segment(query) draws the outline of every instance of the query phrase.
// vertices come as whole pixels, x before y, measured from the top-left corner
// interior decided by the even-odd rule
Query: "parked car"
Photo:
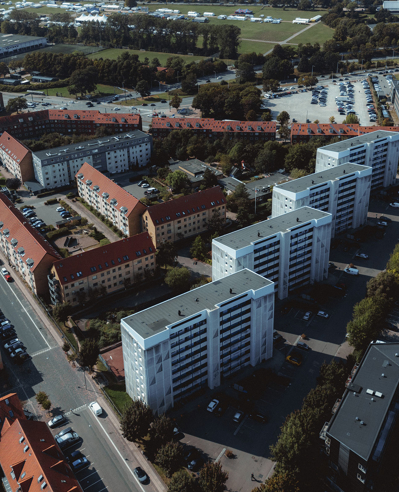
[[[6,349],[9,354],[10,354],[17,350],[18,349],[22,349],[20,350],[26,351],[26,348],[20,340],[19,342],[15,343],[11,346]]]
[[[249,417],[256,421],[260,423],[264,423],[264,424],[268,422],[268,420],[266,416],[260,413],[256,413],[254,414],[250,414]]]
[[[394,208],[399,208],[399,203],[397,202],[393,202],[389,204],[391,205],[390,206]]]
[[[59,434],[55,435],[55,439],[57,439],[68,433],[72,433],[73,431],[74,430],[70,427],[68,427],[66,428],[58,433]]]
[[[233,421],[237,423],[240,423],[244,416],[244,413],[240,411],[238,411],[238,413],[237,411],[233,417]]]
[[[344,272],[351,275],[359,275],[359,270],[355,268],[348,267],[344,269]]]
[[[367,254],[363,253],[356,253],[355,257],[358,258],[364,259],[368,259],[370,257]]]
[[[317,316],[322,317],[326,319],[330,318],[329,317],[329,314],[323,311],[318,311]]]
[[[90,464],[89,460],[84,456],[82,454],[82,456],[74,461],[70,462],[70,465],[73,471],[76,473],[88,467]]]
[[[9,273],[7,269],[3,267],[2,269],[1,267],[1,272],[4,277],[7,275],[9,275]]]
[[[77,442],[78,442],[80,438],[78,434],[75,432],[71,433],[69,433],[65,434],[58,438],[56,440],[61,449],[61,450],[66,449],[72,446]]]
[[[298,357],[294,355],[288,355],[285,360],[294,365],[299,366],[302,364],[302,360]]]
[[[147,181],[143,180],[141,180],[140,182],[139,180],[138,186],[142,187],[144,184],[148,184]]]
[[[9,341],[4,344],[4,348],[7,350],[13,346],[18,344],[21,343],[22,343],[20,339],[16,338]]]
[[[66,422],[67,420],[65,416],[61,414],[56,416],[48,422],[48,426],[51,428],[54,428]]]
[[[146,473],[143,471],[141,467],[136,467],[133,471],[134,474],[138,481],[142,483],[146,483],[148,481],[148,477]]]
[[[20,361],[25,360],[29,357],[27,353],[24,349],[20,348],[18,348],[13,351],[13,352],[10,353],[11,360],[16,362]]]
[[[303,350],[309,350],[310,348],[306,343],[299,341],[298,341],[296,345],[299,348]]]
[[[212,412],[216,409],[219,404],[219,400],[215,399],[213,399],[209,404],[207,408],[207,411]]]
[[[304,314],[304,315],[302,319],[307,321],[308,320],[309,320],[312,314],[312,312],[308,311]]]
[[[61,207],[57,207],[56,210],[56,211],[60,213],[61,212],[65,211],[65,208]]]

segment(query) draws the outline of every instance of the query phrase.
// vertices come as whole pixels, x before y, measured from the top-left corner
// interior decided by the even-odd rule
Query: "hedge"
[[[12,86],[0,84],[0,92],[25,92],[28,90],[42,90],[54,88],[59,88],[64,87],[69,85],[69,79],[63,79],[65,80],[54,81],[56,82],[40,83],[26,86],[27,84]]]
[[[43,203],[46,205],[50,205],[58,203],[58,199],[57,198],[54,198],[50,199]]]
[[[57,238],[66,234],[68,234],[69,230],[67,227],[64,227],[57,230],[51,231],[46,234],[46,237],[48,240],[53,239],[57,239]]]
[[[49,191],[43,192],[36,195],[38,198],[45,197],[51,195],[55,193],[55,190],[51,190]]]
[[[4,177],[0,177],[0,185],[5,185],[6,183],[6,178]]]

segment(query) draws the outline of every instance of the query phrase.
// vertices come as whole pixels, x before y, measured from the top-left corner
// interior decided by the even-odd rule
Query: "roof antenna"
[[[234,289],[230,288],[230,294],[233,294],[233,290]]]
[[[178,315],[181,316],[181,310],[178,310]]]

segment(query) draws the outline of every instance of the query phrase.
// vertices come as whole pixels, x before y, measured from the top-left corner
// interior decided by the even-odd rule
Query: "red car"
[[[12,277],[9,275],[5,275],[5,278],[7,282],[12,282]]]

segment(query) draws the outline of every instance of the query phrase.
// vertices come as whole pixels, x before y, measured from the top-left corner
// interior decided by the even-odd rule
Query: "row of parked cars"
[[[57,207],[56,210],[60,215],[62,219],[66,219],[72,217],[71,213],[64,208],[62,207]]]
[[[13,363],[20,364],[30,359],[30,357],[26,350],[26,348],[21,340],[17,338],[17,334],[14,326],[8,318],[7,319],[2,310],[0,308],[0,337],[3,341],[6,340],[3,346],[6,352],[10,357],[10,358]]]
[[[312,97],[311,104],[319,104],[320,107],[326,107],[328,93],[327,86],[326,88],[322,86],[317,86],[313,89],[312,93]]]
[[[377,119],[377,114],[375,108],[371,90],[368,81],[365,79],[361,82],[366,96],[366,100],[367,106],[366,106],[368,113],[370,122],[375,122]]]
[[[33,227],[41,232],[45,232],[45,227],[47,226],[44,221],[38,218],[37,219],[37,215],[33,209],[27,207],[23,209],[22,208],[22,213],[28,220],[32,227]]]

